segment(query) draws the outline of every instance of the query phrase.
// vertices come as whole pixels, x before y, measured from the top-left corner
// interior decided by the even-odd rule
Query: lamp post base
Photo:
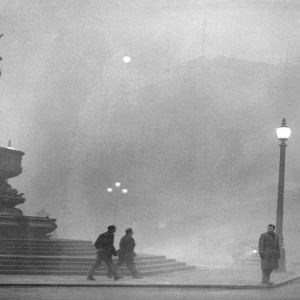
[[[281,252],[280,259],[278,261],[278,269],[276,269],[273,271],[280,273],[285,273],[286,271],[286,255],[284,247],[283,249],[282,247]]]

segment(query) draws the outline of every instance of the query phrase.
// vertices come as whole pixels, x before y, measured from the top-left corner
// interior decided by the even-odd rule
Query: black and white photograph
[[[300,192],[300,0],[0,0],[0,299],[7,300],[123,300],[253,300],[299,300],[300,287]]]

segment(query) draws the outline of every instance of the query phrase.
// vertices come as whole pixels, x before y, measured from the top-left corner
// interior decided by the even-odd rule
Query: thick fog
[[[43,209],[57,219],[57,237],[62,238],[93,240],[113,222],[116,213],[116,244],[128,226],[134,228],[137,252],[159,254],[195,262],[229,262],[235,246],[241,241],[256,242],[268,223],[276,223],[276,211],[279,163],[279,149],[275,129],[280,126],[284,116],[292,132],[286,152],[285,200],[284,205],[284,235],[288,261],[298,252],[300,234],[296,227],[300,220],[299,154],[300,142],[299,94],[300,7],[297,1],[224,1],[118,0],[114,1],[96,0],[33,1],[1,0],[0,5],[0,52],[2,69],[0,103],[1,146],[5,146],[10,139],[14,148],[25,152],[22,163],[23,173],[9,182],[26,196],[26,202],[19,207],[27,215],[34,215]],[[124,56],[131,56],[129,64],[123,61]],[[121,182],[120,188],[113,187],[115,182]],[[112,193],[106,192],[109,187],[114,188]],[[128,193],[122,194],[123,187]]]

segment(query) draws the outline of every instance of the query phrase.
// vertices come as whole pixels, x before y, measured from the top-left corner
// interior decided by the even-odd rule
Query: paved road
[[[251,300],[255,299],[264,300],[299,300],[300,290],[300,279],[286,286],[276,288],[257,290],[229,290],[207,289],[197,289],[189,288],[185,289],[167,288],[145,288],[141,287],[129,288],[107,287],[86,287],[80,288],[72,287],[68,288],[64,287],[0,287],[0,299],[3,300],[52,300],[126,300],[173,300],[200,300]]]

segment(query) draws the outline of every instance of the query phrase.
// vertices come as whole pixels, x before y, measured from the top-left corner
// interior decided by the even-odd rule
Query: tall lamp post
[[[107,188],[107,192],[110,194],[115,196],[114,199],[114,223],[115,225],[117,220],[118,206],[118,198],[116,194],[121,192],[121,194],[127,194],[128,192],[128,190],[124,188],[121,188],[121,184],[120,182],[116,182],[114,185],[114,188]]]
[[[283,235],[283,217],[284,195],[284,186],[285,164],[285,152],[287,146],[285,142],[287,141],[291,134],[291,130],[287,126],[285,118],[283,118],[281,126],[276,131],[278,139],[281,141],[280,145],[280,155],[279,170],[278,193],[277,203],[276,226],[276,232],[279,238],[280,248],[280,253],[281,253],[279,261],[278,271],[282,272],[286,272],[285,259],[285,253]]]

